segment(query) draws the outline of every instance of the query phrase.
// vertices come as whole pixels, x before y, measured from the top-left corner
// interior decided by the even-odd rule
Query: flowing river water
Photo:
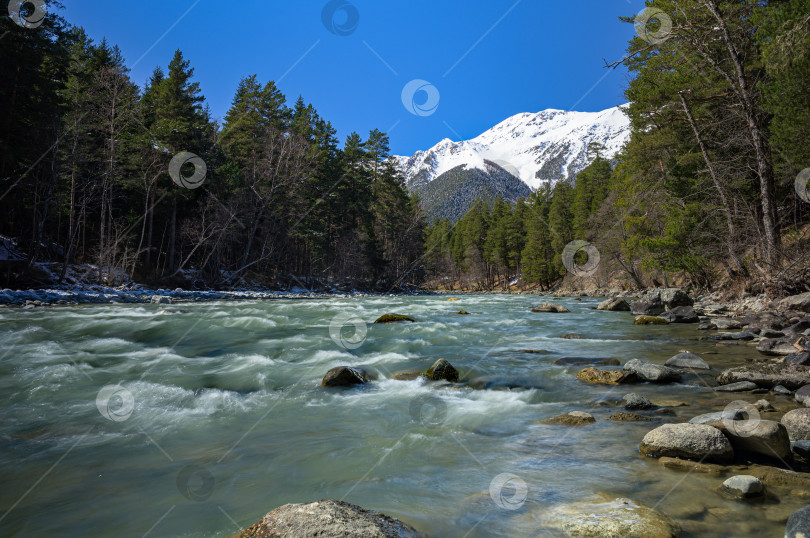
[[[684,348],[697,353],[719,370],[758,355],[750,346],[714,344],[691,325],[635,326],[629,313],[595,311],[596,299],[559,299],[572,313],[530,313],[529,308],[546,300],[535,296],[466,295],[451,303],[446,296],[389,296],[143,305],[103,305],[0,310],[0,404],[3,414],[0,423],[0,536],[229,536],[281,504],[338,498],[400,518],[432,537],[545,536],[543,514],[552,506],[590,499],[628,497],[679,519],[690,536],[782,536],[786,517],[808,501],[788,495],[756,505],[727,500],[712,491],[723,481],[716,476],[668,470],[638,453],[643,434],[664,421],[684,421],[703,412],[719,410],[728,398],[701,384],[593,386],[575,379],[579,367],[554,364],[562,357],[639,358],[660,363]],[[677,400],[687,403],[659,422],[622,423],[608,420],[622,395],[634,391],[655,400]],[[480,379],[475,387],[388,379],[396,371],[428,368],[438,358],[448,359],[466,380]],[[363,387],[327,390],[318,385],[326,370],[339,365],[363,366],[379,377]],[[597,423],[577,428],[539,424],[542,419],[573,410],[589,411]],[[376,326],[369,323],[387,311],[411,315],[419,322]],[[492,496],[490,488],[505,476],[512,479]],[[764,396],[778,407],[790,399],[772,394]],[[744,394],[733,397],[753,402],[761,396]],[[575,332],[581,339],[561,338]]]

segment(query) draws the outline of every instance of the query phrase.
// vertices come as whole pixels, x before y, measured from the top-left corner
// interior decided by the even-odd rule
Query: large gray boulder
[[[783,314],[776,312],[762,312],[749,314],[743,319],[743,323],[749,331],[755,329],[764,330],[780,330],[789,324],[788,318]]]
[[[636,359],[630,359],[623,367],[624,370],[635,373],[640,380],[656,383],[664,383],[678,381],[682,378],[678,372],[666,366],[656,364]]]
[[[409,525],[384,514],[341,501],[329,499],[305,504],[286,504],[271,511],[255,524],[239,533],[237,538],[304,537],[333,538],[351,537],[356,538],[415,538],[423,536]]]
[[[774,421],[749,418],[745,420],[725,420],[711,425],[720,430],[729,440],[736,453],[748,453],[761,455],[771,459],[788,460],[792,458],[789,435],[784,425]]]
[[[698,315],[691,306],[679,306],[666,311],[659,316],[666,319],[671,323],[697,323],[700,321]]]
[[[807,338],[802,335],[800,336],[792,335],[788,336],[775,338],[766,338],[760,341],[756,346],[757,350],[766,355],[790,355],[803,350],[807,343]]]
[[[676,368],[693,369],[709,370],[710,368],[709,364],[705,362],[702,358],[695,354],[688,351],[682,351],[669,359],[665,362],[665,366]]]
[[[688,294],[677,288],[666,288],[661,290],[659,295],[660,299],[667,309],[672,309],[676,307],[687,306],[693,306],[694,302]]]
[[[781,419],[781,423],[786,429],[791,441],[806,440],[810,440],[810,408],[805,407],[792,410],[786,413]]]
[[[653,457],[669,457],[721,463],[728,463],[732,461],[734,456],[734,451],[728,438],[716,428],[708,425],[694,424],[665,424],[647,433],[640,444],[640,451],[642,455]]]
[[[788,297],[782,300],[780,304],[783,309],[805,312],[810,312],[810,292],[806,292],[801,294]]]
[[[772,388],[778,385],[794,390],[810,383],[810,366],[806,366],[789,363],[762,361],[727,369],[720,373],[717,378],[718,384],[725,385],[742,381],[750,381],[762,388]]]

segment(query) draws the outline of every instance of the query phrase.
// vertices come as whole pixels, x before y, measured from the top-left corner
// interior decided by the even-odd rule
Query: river
[[[659,422],[623,423],[608,420],[622,394],[635,391],[654,400],[683,400],[664,421],[684,421],[702,412],[718,410],[718,395],[702,384],[595,386],[576,381],[578,367],[553,364],[562,357],[639,358],[660,363],[684,348],[699,354],[717,369],[758,355],[749,345],[717,345],[691,326],[635,326],[629,313],[595,311],[598,299],[559,299],[572,313],[530,313],[529,308],[548,299],[524,295],[463,295],[457,302],[440,295],[190,303],[167,305],[101,305],[0,309],[0,407],[0,464],[4,472],[0,494],[0,534],[7,536],[229,536],[281,504],[338,498],[397,517],[435,537],[543,536],[542,515],[551,506],[604,496],[625,497],[696,524],[708,536],[782,536],[787,515],[807,502],[799,499],[753,505],[726,500],[713,491],[723,479],[668,470],[638,453],[639,440]],[[449,360],[467,380],[486,378],[477,389],[441,383],[387,379],[395,371],[427,368],[440,357]],[[350,389],[325,389],[318,386],[326,370],[339,365],[363,366],[379,376],[370,384]],[[597,423],[577,428],[538,424],[541,419],[576,409],[594,414]],[[388,311],[410,315],[418,322],[375,326],[370,322]],[[507,482],[493,497],[492,485]],[[575,332],[581,339],[561,338]]]

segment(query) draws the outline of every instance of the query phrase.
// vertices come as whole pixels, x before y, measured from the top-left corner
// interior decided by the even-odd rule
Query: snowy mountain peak
[[[562,180],[573,181],[576,175],[589,164],[588,147],[592,142],[603,145],[602,157],[612,158],[619,152],[630,136],[629,120],[623,111],[624,105],[599,112],[577,112],[549,109],[534,113],[521,113],[508,118],[487,131],[470,140],[455,142],[446,138],[428,150],[416,152],[412,157],[396,156],[397,164],[404,175],[411,190],[419,189],[443,174],[460,166],[488,172],[488,160],[517,177],[532,189]]]

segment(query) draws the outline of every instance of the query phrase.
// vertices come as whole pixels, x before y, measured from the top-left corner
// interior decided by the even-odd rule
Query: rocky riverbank
[[[692,323],[705,340],[757,347],[760,358],[729,368],[715,369],[709,360],[685,349],[662,364],[635,358],[616,364],[607,360],[582,361],[576,375],[581,382],[599,385],[643,385],[656,388],[678,383],[701,387],[715,394],[716,409],[683,419],[683,411],[674,411],[687,403],[666,399],[667,393],[657,400],[629,391],[618,401],[604,401],[599,406],[616,406],[608,420],[620,423],[653,423],[637,447],[640,457],[658,460],[661,473],[698,473],[715,478],[716,484],[705,495],[716,495],[752,508],[762,506],[766,518],[784,523],[786,536],[801,536],[810,534],[810,505],[790,514],[774,508],[783,499],[810,499],[810,293],[769,302],[758,299],[732,304],[719,302],[715,296],[693,298],[678,289],[650,290],[636,298],[614,294],[595,307],[599,310],[628,313],[628,322],[651,325]],[[627,498],[603,498],[558,506],[541,517],[542,527],[572,536],[649,536],[710,535],[713,529],[700,521],[695,521],[691,512],[681,517],[672,517],[682,511],[669,507],[649,506]],[[464,379],[448,361],[440,359],[424,371],[396,372],[391,379],[425,378],[429,382],[447,383],[476,390],[496,388],[476,380]],[[347,366],[332,369],[323,379],[323,387],[347,387],[371,382],[377,374]],[[600,423],[592,409],[582,409],[540,419],[538,423],[561,428],[589,428]],[[570,310],[556,303],[545,303],[531,309],[526,315],[565,316]]]

